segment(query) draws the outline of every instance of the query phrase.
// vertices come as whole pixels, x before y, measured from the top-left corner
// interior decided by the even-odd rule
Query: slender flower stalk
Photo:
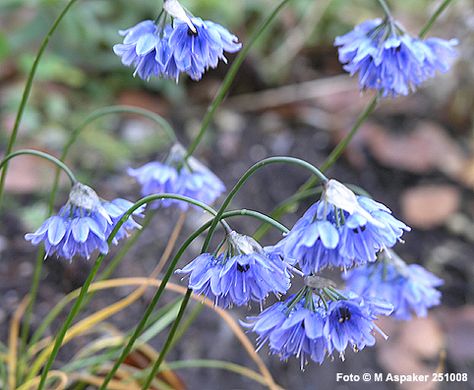
[[[216,111],[224,100],[240,68],[251,49],[258,40],[267,29],[282,9],[290,0],[284,0],[279,3],[268,17],[263,21],[258,29],[253,33],[248,42],[239,53],[233,62],[222,83],[216,95],[210,105],[201,123],[200,129],[197,135],[193,141],[189,146],[185,158],[189,158],[194,152],[200,143],[213,119]]]
[[[203,245],[203,249],[208,247],[214,231],[221,216],[229,205],[239,190],[254,173],[265,166],[276,163],[282,163],[302,166],[310,171],[314,175],[319,178],[323,182],[327,182],[328,178],[318,169],[306,161],[297,158],[289,157],[270,157],[255,164],[250,168],[244,174],[229,193],[218,212],[208,233]]]

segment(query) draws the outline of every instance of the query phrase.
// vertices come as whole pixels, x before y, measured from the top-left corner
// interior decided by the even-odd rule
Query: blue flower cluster
[[[362,90],[373,89],[378,91],[385,97],[405,96],[414,91],[424,81],[435,76],[436,72],[447,72],[456,54],[455,46],[459,43],[454,38],[448,41],[438,38],[429,38],[424,40],[410,35],[403,30],[399,24],[389,18],[384,20],[378,19],[365,21],[354,28],[351,32],[336,38],[335,45],[339,47],[339,61],[344,64],[344,69],[352,75],[359,73],[359,84]]]
[[[387,336],[373,323],[379,315],[389,315],[392,311],[393,307],[385,302],[370,298],[363,298],[353,293],[348,293],[346,298],[327,302],[327,308],[321,305],[321,298],[311,293],[308,300],[308,294],[291,296],[285,302],[277,302],[263,311],[257,316],[248,318],[244,326],[257,333],[259,348],[268,343],[271,354],[278,354],[283,361],[292,356],[300,358],[302,369],[308,358],[321,364],[327,356],[336,351],[342,356],[348,346],[352,346],[355,350],[360,350],[367,346],[371,346],[375,344],[374,330],[385,337]]]
[[[50,256],[54,254],[65,259],[70,260],[76,256],[89,259],[92,254],[96,250],[103,254],[107,254],[109,247],[107,241],[110,234],[120,219],[133,204],[128,201],[120,198],[109,202],[100,199],[94,191],[88,186],[78,183],[72,188],[67,204],[62,207],[57,215],[49,217],[36,232],[27,234],[24,237],[34,245],[44,243],[46,255]],[[112,242],[116,244],[122,239],[128,236],[131,231],[141,227],[131,215],[120,228]],[[143,207],[133,212],[133,216],[142,217]]]
[[[409,227],[392,216],[390,210],[382,204],[363,196],[356,197],[351,191],[334,180],[330,180],[323,198],[308,209],[301,219],[299,219],[289,233],[276,245],[276,249],[287,259],[298,263],[305,274],[316,273],[327,267],[337,267],[345,269],[375,261],[378,253],[381,249],[393,247],[401,237],[404,231],[410,231]],[[335,188],[336,194],[332,195]]]
[[[128,168],[128,174],[136,179],[141,186],[141,192],[143,196],[161,193],[170,193],[189,197],[198,200],[207,204],[211,204],[225,191],[225,187],[221,180],[205,166],[192,156],[185,161],[185,150],[180,144],[176,144],[171,149],[168,157],[164,163],[155,161],[148,163],[138,169]],[[152,203],[152,207],[178,205],[183,210],[190,208],[188,203],[174,199],[164,199]]]
[[[271,292],[277,296],[286,293],[290,286],[290,274],[288,268],[288,264],[283,261],[280,256],[261,246],[250,237],[231,232],[226,239],[227,248],[219,255],[207,253],[202,254],[192,261],[181,270],[177,270],[176,274],[189,275],[189,287],[197,294],[203,295],[214,301],[216,305],[224,308],[235,305],[240,306],[245,305],[252,301],[262,303]]]
[[[158,77],[174,79],[178,82],[181,73],[186,73],[194,80],[200,80],[207,69],[217,67],[219,60],[227,62],[223,52],[234,53],[240,50],[241,46],[237,37],[220,25],[211,21],[204,21],[199,18],[192,17],[186,20],[175,19],[174,24],[162,26],[159,22],[154,22],[150,20],[143,21],[128,29],[119,32],[124,38],[123,43],[114,46],[114,52],[119,56],[124,65],[135,68],[134,76],[137,75],[144,80],[148,80],[152,77]]]
[[[405,320],[409,320],[414,315],[423,317],[427,315],[427,309],[440,304],[441,294],[436,288],[443,284],[442,280],[434,275],[418,264],[414,264],[408,265],[404,262],[394,253],[390,251],[390,255],[386,255],[382,261],[372,264],[368,264],[350,271],[345,277],[348,288],[357,293],[381,298],[393,304],[394,308],[393,316],[398,319]]]

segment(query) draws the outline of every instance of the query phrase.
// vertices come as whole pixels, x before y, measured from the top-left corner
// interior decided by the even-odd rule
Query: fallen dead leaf
[[[457,187],[450,185],[425,185],[409,189],[403,192],[401,199],[401,205],[403,218],[412,227],[423,229],[430,229],[442,225],[459,209],[461,201],[461,195],[460,191]]]

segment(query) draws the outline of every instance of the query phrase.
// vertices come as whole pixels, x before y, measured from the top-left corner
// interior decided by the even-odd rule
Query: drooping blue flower
[[[337,300],[329,302],[328,309],[324,330],[324,334],[331,346],[333,348],[343,354],[349,344],[356,350],[361,350],[366,346],[371,346],[375,344],[375,338],[373,334],[375,330],[385,338],[388,337],[373,322],[381,315],[386,316],[392,314],[393,306],[385,301],[373,298],[363,298],[352,292],[345,292],[347,299]]]
[[[366,197],[356,195],[346,187],[334,180],[330,180],[327,184],[321,200],[311,206],[297,222],[291,230],[275,247],[288,261],[292,260],[299,263],[303,272],[308,275],[329,267],[349,268],[355,265],[359,265],[376,260],[377,252],[383,249],[392,247],[400,238],[404,231],[410,231],[409,227],[392,216],[390,210],[385,206]]]
[[[374,89],[378,91],[385,97],[405,96],[414,91],[424,81],[435,76],[436,72],[447,72],[456,55],[455,47],[458,42],[454,39],[448,41],[438,38],[429,38],[425,40],[412,36],[405,32],[397,22],[389,19],[377,19],[366,21],[358,25],[350,32],[335,39],[335,46],[339,47],[339,60],[344,65],[344,69],[352,75],[359,73],[359,84],[361,89]]]
[[[392,303],[394,307],[393,317],[402,320],[409,320],[414,315],[421,317],[426,316],[428,309],[439,304],[441,297],[441,293],[435,288],[442,285],[443,281],[419,265],[415,264],[408,265],[394,253],[390,252],[390,257],[386,256],[382,261],[366,265],[352,270],[346,275],[344,275],[349,289],[359,294],[370,296],[378,297]]]
[[[111,202],[101,200],[91,188],[78,182],[71,190],[67,204],[62,207],[57,215],[49,217],[36,232],[27,234],[24,237],[34,245],[44,243],[46,255],[50,256],[54,254],[60,257],[70,260],[76,256],[89,259],[92,254],[96,250],[103,254],[107,253],[109,248],[107,242],[108,237],[116,223],[125,212],[124,207],[130,203],[122,199],[117,199]],[[131,216],[119,230],[115,239],[115,243],[127,236],[130,230],[140,227]],[[140,210],[133,215],[140,216]],[[117,209],[123,209],[120,214]]]
[[[119,32],[124,38],[123,43],[114,45],[113,49],[116,54],[121,57],[122,63],[127,66],[135,68],[134,76],[137,75],[144,80],[148,80],[152,77],[156,77],[171,78],[177,81],[179,76],[179,72],[175,66],[174,61],[168,42],[172,29],[168,24],[164,29],[151,20],[145,20],[126,30],[120,30]]]
[[[280,256],[263,248],[252,238],[232,232],[226,238],[227,249],[218,256],[207,253],[202,254],[176,273],[183,275],[189,275],[189,281],[188,286],[197,294],[205,295],[218,306],[225,308],[233,305],[240,306],[245,305],[252,301],[262,303],[271,293],[277,296],[286,293],[290,286],[290,275],[287,265]]]
[[[185,162],[185,150],[181,145],[177,144],[172,148],[168,157],[164,163],[158,162],[150,162],[139,168],[135,169],[128,169],[128,174],[136,179],[141,186],[141,193],[145,196],[160,193],[170,193],[189,197],[198,200],[207,204],[211,204],[225,191],[225,187],[221,180],[205,166],[196,159],[191,157]],[[172,205],[178,205],[182,210],[186,210],[190,207],[187,202],[171,199],[163,199],[152,204],[151,207],[168,207]]]
[[[244,327],[250,329],[258,335],[257,340],[258,350],[264,345],[268,343],[270,353],[278,355],[281,360],[286,360],[292,356],[301,360],[301,369],[307,362],[307,357],[312,360],[321,364],[326,356],[332,353],[331,346],[324,334],[324,328],[326,321],[326,311],[321,307],[308,308],[304,303],[304,298],[298,302],[293,303],[294,296],[290,296],[285,302],[278,302],[272,305],[263,311],[257,316],[253,317],[247,317],[247,322],[241,322]]]
[[[207,69],[217,67],[219,60],[226,62],[224,52],[234,53],[240,50],[242,44],[238,42],[238,38],[222,26],[211,21],[204,21],[200,18],[192,17],[191,21],[195,28],[193,32],[186,21],[176,20],[175,26],[169,37],[169,47],[171,47],[176,67],[182,72],[186,73],[194,80],[200,80]]]

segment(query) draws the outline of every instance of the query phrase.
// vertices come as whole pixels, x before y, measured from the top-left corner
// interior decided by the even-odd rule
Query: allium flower
[[[183,275],[189,275],[189,281],[188,286],[197,294],[205,295],[219,306],[225,308],[233,305],[240,306],[245,305],[251,301],[262,303],[270,293],[277,295],[286,293],[290,286],[290,275],[287,264],[282,260],[280,256],[266,250],[250,237],[231,232],[226,239],[227,247],[225,251],[217,256],[207,253],[202,254],[176,273]]]
[[[410,35],[403,30],[398,23],[390,19],[377,19],[366,21],[360,24],[347,34],[336,38],[335,45],[339,47],[339,60],[344,65],[344,69],[352,75],[359,73],[359,84],[362,89],[374,89],[380,92],[385,97],[394,97],[411,93],[424,81],[435,76],[436,72],[447,72],[456,54],[454,47],[458,42],[454,39],[448,41],[438,38],[429,38],[424,40]]]
[[[120,199],[109,202],[100,199],[90,187],[77,183],[71,190],[67,204],[61,208],[58,214],[47,219],[36,232],[24,235],[26,239],[36,246],[43,241],[47,257],[54,254],[60,257],[71,260],[75,255],[89,259],[92,253],[96,250],[105,255],[108,251],[107,239],[116,223],[128,209],[130,202]],[[127,236],[129,231],[140,227],[131,216],[119,230],[114,240],[115,243]],[[141,216],[141,210],[137,210],[134,215]]]
[[[172,148],[168,157],[164,163],[158,162],[150,162],[137,169],[128,168],[128,174],[136,179],[141,186],[141,193],[145,196],[160,193],[170,193],[189,197],[198,200],[207,204],[211,204],[225,191],[225,187],[221,180],[195,158],[191,157],[185,162],[184,160],[185,150],[181,145],[177,144]],[[189,209],[189,204],[182,201],[171,199],[163,199],[152,204],[152,207],[177,205],[183,210]]]
[[[290,310],[289,305],[293,300],[295,296],[291,296],[284,302],[277,302],[263,311],[257,316],[247,318],[247,323],[241,322],[243,326],[250,329],[258,335],[257,344],[259,350],[265,343],[269,345],[270,353],[279,355],[282,360],[286,360],[292,356],[300,359],[302,368],[307,362],[307,357],[311,358],[314,362],[322,363],[326,355],[331,353],[331,347],[324,336],[323,331],[326,320],[326,313],[324,309],[320,307],[312,309],[305,307],[304,300],[295,303]]]
[[[193,80],[200,80],[207,69],[217,67],[219,60],[227,62],[224,55],[224,51],[231,53],[239,51],[241,47],[237,37],[220,25],[211,21],[205,21],[194,16],[191,21],[197,31],[193,32],[187,23],[181,20],[177,20],[174,28],[169,37],[169,45],[172,49],[174,60],[178,69],[182,72],[187,73]]]
[[[126,30],[118,31],[124,38],[123,43],[115,45],[113,50],[121,58],[123,65],[135,67],[134,76],[137,75],[144,80],[148,80],[152,77],[172,78],[178,82],[180,73],[187,73],[193,80],[200,80],[207,69],[217,67],[219,60],[226,62],[224,51],[231,53],[237,52],[241,47],[237,37],[220,25],[210,21],[204,21],[200,18],[190,17],[177,0],[165,0],[164,5],[165,14],[161,14],[157,21],[145,20]],[[166,18],[166,13],[175,18],[173,25],[165,24],[163,18]]]
[[[343,354],[349,344],[356,350],[361,350],[366,346],[371,346],[375,344],[374,330],[381,334],[384,338],[388,337],[373,322],[381,315],[385,316],[390,315],[393,309],[392,305],[382,300],[367,298],[362,298],[351,292],[346,293],[348,299],[329,302],[327,317],[324,333],[333,348]]]
[[[326,300],[327,307],[323,305],[320,297],[311,294],[310,302],[306,293],[300,295],[299,302],[295,296],[291,296],[284,302],[278,302],[268,308],[255,317],[247,317],[247,323],[242,322],[243,326],[258,334],[257,342],[259,348],[268,343],[271,354],[278,354],[283,361],[294,355],[301,360],[302,369],[308,358],[321,364],[326,356],[337,350],[343,356],[345,350],[350,343],[355,349],[362,349],[365,345],[374,345],[375,339],[372,334],[374,330],[382,334],[381,330],[373,323],[377,316],[390,314],[392,307],[385,302],[365,299],[359,297],[352,293],[348,293],[348,298],[335,301],[331,300]]]
[[[400,238],[404,231],[410,231],[409,227],[392,216],[390,210],[385,206],[366,197],[356,195],[342,184],[334,180],[330,180],[327,184],[321,200],[311,206],[286,236],[275,247],[286,259],[299,262],[303,272],[307,274],[316,273],[327,267],[339,267],[344,269],[376,260],[376,255],[379,250],[392,247]]]
[[[416,264],[408,265],[394,253],[390,251],[391,257],[385,256],[383,261],[367,265],[354,269],[344,276],[347,282],[347,287],[351,290],[359,294],[370,296],[378,297],[392,303],[394,307],[393,317],[403,320],[409,320],[414,315],[421,317],[427,316],[427,309],[440,304],[441,294],[436,288],[444,282],[421,266]]]

